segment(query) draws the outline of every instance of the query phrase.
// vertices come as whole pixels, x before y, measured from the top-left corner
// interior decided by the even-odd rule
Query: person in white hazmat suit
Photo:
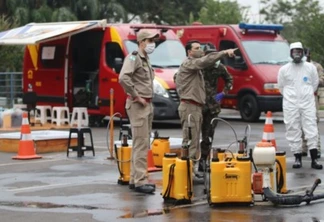
[[[316,113],[315,98],[314,94],[317,89],[319,80],[316,68],[314,65],[305,61],[303,47],[300,42],[290,43],[290,54],[292,61],[281,67],[278,74],[278,86],[280,91],[283,96],[283,111],[284,121],[286,128],[286,138],[295,157],[295,163],[293,164],[293,168],[302,168],[302,142],[301,135],[303,130],[305,134],[305,138],[307,139],[307,146],[310,152],[311,158],[311,167],[315,169],[323,169],[322,165],[317,162],[317,145],[318,131],[316,119]]]

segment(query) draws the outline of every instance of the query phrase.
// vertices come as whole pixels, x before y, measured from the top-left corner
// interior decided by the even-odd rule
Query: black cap
[[[204,46],[204,50],[205,54],[211,53],[212,52],[216,52],[217,51],[215,45],[212,44],[212,43],[208,43]]]

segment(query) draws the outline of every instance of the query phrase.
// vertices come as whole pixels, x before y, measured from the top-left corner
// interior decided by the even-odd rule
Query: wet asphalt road
[[[203,192],[203,185],[195,185],[193,204],[185,206],[165,205],[160,194],[162,187],[162,172],[149,173],[149,180],[157,185],[157,192],[152,195],[145,195],[129,191],[127,186],[116,185],[119,176],[115,161],[106,159],[110,156],[107,146],[107,132],[106,127],[101,128],[92,128],[95,139],[95,147],[96,155],[93,157],[91,152],[86,152],[84,157],[78,159],[75,152],[70,154],[70,158],[66,158],[66,153],[54,153],[42,154],[43,159],[22,161],[10,159],[15,153],[0,153],[0,222],[18,221],[30,222],[39,221],[163,221],[270,221],[276,222],[311,221],[324,221],[324,200],[314,201],[308,205],[304,203],[298,206],[288,207],[275,207],[271,203],[263,201],[261,196],[255,195],[255,206],[234,206],[210,207]],[[304,194],[305,189],[310,187],[316,178],[324,179],[323,170],[314,170],[310,168],[310,157],[303,158],[303,169],[292,169],[293,157],[288,148],[288,144],[284,137],[285,128],[280,115],[274,117],[274,123],[275,133],[278,150],[287,151],[287,189]],[[229,148],[235,150],[235,147],[229,146],[235,139],[233,131],[227,125],[220,123],[215,133],[213,146]],[[181,138],[181,129],[178,121],[166,122],[154,123],[153,128],[159,131],[160,136],[169,136]],[[264,123],[264,119],[258,122],[250,124],[251,128],[249,147],[253,147],[261,140]],[[233,114],[229,116],[224,115],[235,131],[239,140],[243,138],[247,123],[238,120],[236,116]],[[324,193],[323,185],[317,188],[316,193]],[[324,127],[321,121],[319,130],[324,133]],[[118,138],[119,130],[115,128],[115,138]],[[322,133],[322,145],[324,137]]]

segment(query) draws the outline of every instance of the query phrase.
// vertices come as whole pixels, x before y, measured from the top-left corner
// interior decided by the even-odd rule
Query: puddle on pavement
[[[151,216],[155,216],[165,214],[169,212],[169,210],[142,210],[144,211],[134,212],[130,212],[122,216],[118,217],[119,218],[139,218]]]
[[[1,202],[0,200],[0,206],[14,207],[33,208],[47,209],[62,208],[84,209],[89,210],[104,209],[106,208],[102,208],[84,205],[67,205],[59,204],[35,202]],[[160,215],[165,214],[169,212],[169,210],[145,210],[133,213],[128,213],[124,215],[119,217],[120,218],[138,218],[143,217]]]
[[[240,209],[234,212],[231,208],[225,208],[223,209],[218,209],[208,210],[201,212],[195,212],[195,218],[200,219],[203,221],[214,221],[220,218],[224,219],[224,221],[233,221],[233,219],[236,221],[266,221],[269,215],[255,215],[255,213]],[[172,214],[173,219],[188,219],[193,217],[192,213],[189,209],[183,209],[193,207],[192,205],[182,205],[182,207],[176,208],[171,208],[167,207],[164,209],[156,210],[152,209],[137,211],[128,212],[123,215],[117,218],[142,218],[152,216],[157,216],[161,215]],[[85,205],[69,205],[48,203],[32,202],[4,202],[0,202],[0,206],[14,207],[31,208],[48,209],[63,208],[78,209],[95,210],[99,209],[104,210],[110,210],[106,208],[96,207]],[[277,222],[292,221],[279,214],[277,217],[273,218],[272,222]],[[315,217],[311,217],[311,222],[318,222],[323,221]]]
[[[49,203],[31,202],[0,202],[1,207],[2,206],[17,207],[37,208],[45,209],[62,208],[80,208],[89,210],[100,209],[97,207],[82,205],[65,205]]]

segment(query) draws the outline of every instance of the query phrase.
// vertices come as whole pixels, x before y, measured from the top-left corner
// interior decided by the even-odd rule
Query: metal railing
[[[12,108],[15,103],[21,103],[22,93],[22,72],[0,72],[0,107],[7,108]]]

